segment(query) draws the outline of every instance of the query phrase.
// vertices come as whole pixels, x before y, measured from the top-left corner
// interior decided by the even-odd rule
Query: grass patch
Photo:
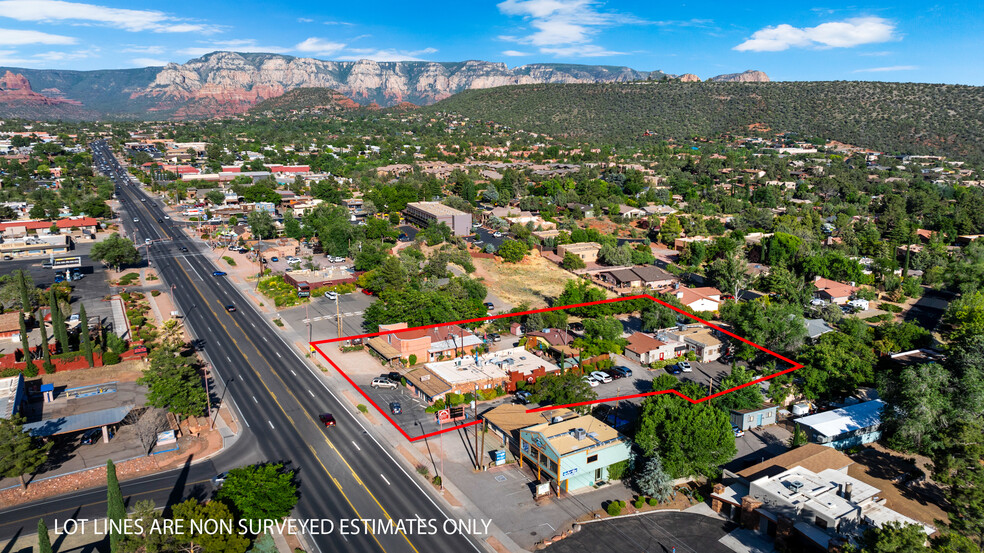
[[[223,256],[222,258],[225,262],[231,266],[235,266],[237,265],[235,260],[229,256]]]
[[[282,328],[284,327],[284,324],[282,320],[278,318],[279,319],[274,319],[274,324]]]
[[[285,281],[282,275],[260,278],[258,289],[263,295],[274,301],[276,307],[288,307],[302,303],[307,298],[298,298],[296,289]]]

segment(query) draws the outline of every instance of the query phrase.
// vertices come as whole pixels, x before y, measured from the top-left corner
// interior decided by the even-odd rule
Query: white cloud
[[[139,67],[152,67],[163,66],[167,65],[167,61],[158,59],[141,57],[139,58],[134,58],[130,60],[133,65]]]
[[[285,53],[291,50],[285,47],[264,45],[259,44],[255,39],[232,39],[221,41],[211,41],[203,42],[204,46],[192,47],[185,48],[177,51],[178,54],[194,56],[202,56],[209,53],[217,51],[230,51],[248,53]]]
[[[324,24],[327,25],[333,25],[350,26],[354,26],[355,24],[353,23],[341,21],[325,21]]]
[[[539,47],[540,53],[571,57],[602,56],[621,54],[591,43],[594,37],[602,28],[626,24],[647,24],[651,23],[626,14],[599,11],[597,0],[505,0],[497,5],[502,14],[521,17],[528,22],[534,32],[524,36],[507,35],[498,37],[503,40]]]
[[[200,23],[190,23],[157,10],[137,10],[117,8],[58,0],[0,0],[0,16],[21,21],[43,22],[72,21],[99,24],[134,32],[148,31],[157,32],[196,32],[209,33],[218,31],[218,27]]]
[[[328,41],[324,39],[314,37],[310,37],[294,47],[295,50],[317,56],[331,56],[342,50],[346,45],[345,43]]]
[[[528,56],[532,54],[529,54],[531,53],[514,50],[506,50],[502,52],[503,55],[510,56],[518,57],[521,56]]]
[[[310,18],[303,17],[299,17],[298,19],[297,17],[297,22],[302,23],[309,23],[314,22],[314,20]]]
[[[897,66],[876,67],[872,68],[858,69],[853,71],[853,73],[861,73],[884,72],[906,71],[918,69],[918,66],[906,65],[895,65]]]
[[[80,50],[72,52],[52,51],[32,54],[32,58],[42,61],[51,62],[77,60],[92,57],[98,52],[98,48],[93,50]]]
[[[804,48],[819,48],[852,47],[864,44],[886,42],[895,39],[894,33],[895,27],[894,23],[879,17],[848,18],[842,21],[824,23],[814,27],[800,28],[785,24],[769,27],[757,31],[748,39],[732,49],[739,51],[770,52],[786,50],[793,47]]]
[[[872,57],[876,57],[887,56],[893,53],[890,51],[876,51],[874,52],[869,52],[859,53],[858,56]]]
[[[130,45],[120,50],[120,52],[126,53],[149,54],[162,54],[165,50],[163,46],[152,45],[150,46]]]
[[[343,60],[370,60],[379,62],[400,61],[425,61],[426,58],[420,57],[435,53],[439,50],[429,47],[423,49],[410,51],[393,49],[349,49],[337,58]]]
[[[0,64],[5,65],[18,65],[31,63],[31,60],[18,57],[19,53],[15,50],[0,50]]]
[[[76,39],[73,37],[51,34],[33,30],[0,29],[0,45],[50,44],[49,45],[59,44],[63,45],[76,43]]]

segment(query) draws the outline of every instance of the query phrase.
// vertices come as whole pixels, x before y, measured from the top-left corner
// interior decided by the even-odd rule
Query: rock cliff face
[[[681,82],[700,82],[700,78],[696,75],[689,73],[682,75],[679,78]]]
[[[711,77],[709,80],[713,82],[770,82],[769,77],[764,72],[755,70],[748,70],[742,73],[726,74]]]
[[[385,107],[407,102],[420,105],[433,103],[463,90],[518,84],[611,82],[646,79],[651,73],[636,71],[626,67],[535,64],[509,69],[505,64],[480,61],[449,63],[427,62],[377,62],[367,60],[340,62],[267,54],[243,54],[231,52],[218,52],[181,64],[171,63],[164,67],[146,88],[131,93],[131,98],[154,98],[157,102],[156,110],[171,112],[177,117],[197,117],[241,113],[260,101],[282,95],[288,90],[313,87],[334,89],[364,105],[374,102]]]
[[[81,105],[81,102],[59,97],[51,97],[33,91],[27,78],[20,74],[16,74],[8,70],[0,80],[0,103],[9,104],[17,104],[35,106],[48,106],[62,104]],[[61,96],[61,92],[56,89],[45,89],[46,92],[55,92]]]

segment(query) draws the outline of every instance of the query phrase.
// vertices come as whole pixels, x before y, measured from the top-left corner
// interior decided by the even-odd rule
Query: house
[[[672,289],[663,289],[662,291],[677,298],[681,304],[691,309],[696,312],[705,311],[717,311],[722,303],[720,291],[712,287],[706,287],[692,288],[681,287]]]
[[[629,219],[634,219],[646,216],[647,215],[646,211],[638,208],[620,204],[618,208],[617,214],[624,218]]]
[[[640,288],[644,287],[654,289],[673,285],[680,280],[676,276],[655,266],[644,265],[623,269],[618,269],[600,272],[598,277],[617,288]]]
[[[578,358],[580,355],[580,351],[570,346],[576,336],[566,331],[555,329],[545,329],[540,331],[527,332],[525,346],[528,351],[549,351],[561,361],[568,358]]]
[[[628,337],[628,342],[624,350],[624,355],[631,360],[646,365],[658,361],[675,358],[677,355],[674,342],[664,342],[644,333],[637,332]],[[678,353],[682,354],[683,350]]]
[[[809,441],[838,449],[843,449],[876,441],[881,437],[881,411],[885,404],[882,400],[876,399],[796,419],[794,423],[804,432]]]
[[[753,409],[732,409],[730,413],[730,418],[732,425],[737,427],[743,431],[776,423],[777,405],[766,404],[761,407]]]
[[[0,338],[11,338],[15,337],[19,340],[20,330],[19,317],[20,313],[15,311],[0,314]]]
[[[850,284],[846,284],[817,276],[813,283],[816,289],[814,296],[819,299],[839,305],[843,305],[847,303],[851,297],[859,288]]]
[[[684,343],[689,351],[694,352],[699,362],[710,362],[716,360],[724,354],[725,343],[715,337],[712,330],[702,326],[698,325],[694,327],[679,328],[667,331],[665,335],[671,339]]]
[[[408,328],[407,323],[395,323],[388,325],[380,325],[380,331],[388,333],[369,339],[368,346],[387,361],[395,359],[410,359],[411,355],[419,362],[437,361],[444,358],[454,358],[471,354],[477,348],[483,345],[483,341],[468,330],[455,324],[433,328]]]
[[[607,480],[609,466],[629,459],[631,448],[631,440],[593,416],[585,415],[571,418],[556,419],[520,430],[520,464],[525,464],[534,471],[539,482],[550,482],[559,497],[561,490],[568,492],[590,487]]]
[[[806,319],[805,324],[807,332],[807,338],[812,341],[818,340],[820,336],[829,332],[833,332],[836,330],[831,327],[822,319]]]
[[[583,242],[579,243],[565,244],[557,246],[557,255],[562,259],[568,252],[576,256],[586,263],[593,263],[597,261],[598,255],[601,248],[600,244],[593,242]]]

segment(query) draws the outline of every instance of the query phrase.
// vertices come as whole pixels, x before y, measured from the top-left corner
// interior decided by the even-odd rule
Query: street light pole
[[[479,426],[477,423],[475,425],[475,454],[476,470],[481,470],[481,460],[479,456],[479,441],[478,443],[479,434],[478,430]],[[477,403],[479,387],[476,383],[475,388],[475,392],[473,398],[473,414],[476,422],[478,422],[477,411]]]

